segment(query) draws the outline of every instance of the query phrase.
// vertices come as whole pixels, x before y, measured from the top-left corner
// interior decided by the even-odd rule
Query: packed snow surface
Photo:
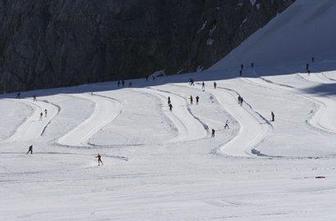
[[[335,1],[319,0],[299,0],[287,10],[209,70],[190,74],[158,77],[154,80],[137,79],[132,81],[132,87],[122,88],[111,82],[73,87],[24,92],[19,100],[14,94],[2,94],[0,102],[0,220],[242,220],[335,220],[336,173],[336,61],[331,54],[336,49],[328,40],[334,29],[323,33],[336,14]],[[96,156],[99,152],[105,165],[98,166]],[[320,29],[319,33],[307,31],[313,26]],[[29,145],[33,145],[33,154],[26,154]],[[242,62],[244,66],[241,77],[238,72]],[[322,41],[315,45],[305,44],[318,40]],[[196,80],[194,85],[187,83],[190,78]],[[238,104],[238,96],[243,97],[243,102]],[[271,120],[271,112],[275,113],[275,121]],[[171,101],[172,109],[168,106],[168,97]],[[285,48],[281,42],[288,42]],[[309,64],[309,74],[305,64]]]

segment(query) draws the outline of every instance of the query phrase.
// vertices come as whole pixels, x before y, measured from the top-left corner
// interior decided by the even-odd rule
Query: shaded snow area
[[[122,88],[111,82],[65,88],[24,92],[19,100],[12,93],[0,96],[0,220],[191,220],[272,220],[335,220],[334,200],[336,196],[336,61],[334,55],[335,45],[330,42],[335,37],[332,22],[336,14],[336,2],[324,0],[297,0],[290,8],[248,39],[225,58],[208,70],[194,73],[146,79],[132,79],[132,87]],[[103,166],[98,166],[96,157],[98,153],[102,156]],[[29,145],[33,145],[33,154],[26,154]],[[195,80],[194,84],[187,83],[191,79]],[[37,100],[33,100],[32,95],[37,95]],[[168,102],[169,98],[172,105],[170,110]],[[244,99],[238,103],[238,96]]]

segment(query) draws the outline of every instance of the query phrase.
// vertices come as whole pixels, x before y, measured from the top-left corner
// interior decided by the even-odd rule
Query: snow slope
[[[299,0],[208,71],[174,76],[165,76],[154,80],[132,79],[133,88],[118,88],[116,82],[109,82],[75,87],[35,91],[22,93],[25,99],[14,99],[12,94],[0,96],[0,220],[240,220],[335,220],[334,199],[336,195],[336,114],[336,76],[333,38],[335,30],[330,28],[336,13],[336,2],[326,0]],[[104,166],[98,167],[95,157],[100,152]],[[27,147],[34,144],[34,155],[26,155]],[[241,63],[245,64],[242,77],[236,75]],[[305,63],[309,63],[311,74],[305,73]],[[239,106],[237,99],[240,94],[245,101]],[[48,109],[48,115],[40,119],[39,114]],[[171,98],[173,110],[169,110],[167,98]],[[196,80],[195,85],[187,84],[190,78]],[[275,121],[271,122],[271,111],[275,112]],[[32,101],[31,95],[39,95],[36,102]],[[216,137],[211,137],[211,129],[216,130]],[[249,62],[255,62],[255,68],[249,66]],[[310,59],[312,55],[317,59],[313,63]],[[190,95],[194,98],[193,105],[189,99]],[[227,121],[230,128],[223,128]]]

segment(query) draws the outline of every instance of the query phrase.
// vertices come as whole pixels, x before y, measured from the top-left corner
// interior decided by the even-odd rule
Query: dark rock
[[[94,0],[0,0],[0,89],[7,91],[66,86],[84,83],[139,77],[143,77],[158,70],[165,70],[169,75],[182,71],[194,71],[201,67],[207,68],[223,57],[259,28],[263,26],[278,13],[287,8],[295,0],[257,0],[253,6],[250,0]]]

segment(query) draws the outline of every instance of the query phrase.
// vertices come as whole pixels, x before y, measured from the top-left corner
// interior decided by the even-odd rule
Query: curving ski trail
[[[120,102],[112,98],[102,95],[94,94],[88,95],[90,94],[76,94],[75,96],[80,98],[89,100],[95,103],[95,107],[94,111],[91,116],[71,131],[62,137],[58,139],[56,143],[64,146],[68,146],[85,147],[90,145],[88,143],[90,138],[102,128],[113,121],[120,114],[122,110],[122,106]]]

